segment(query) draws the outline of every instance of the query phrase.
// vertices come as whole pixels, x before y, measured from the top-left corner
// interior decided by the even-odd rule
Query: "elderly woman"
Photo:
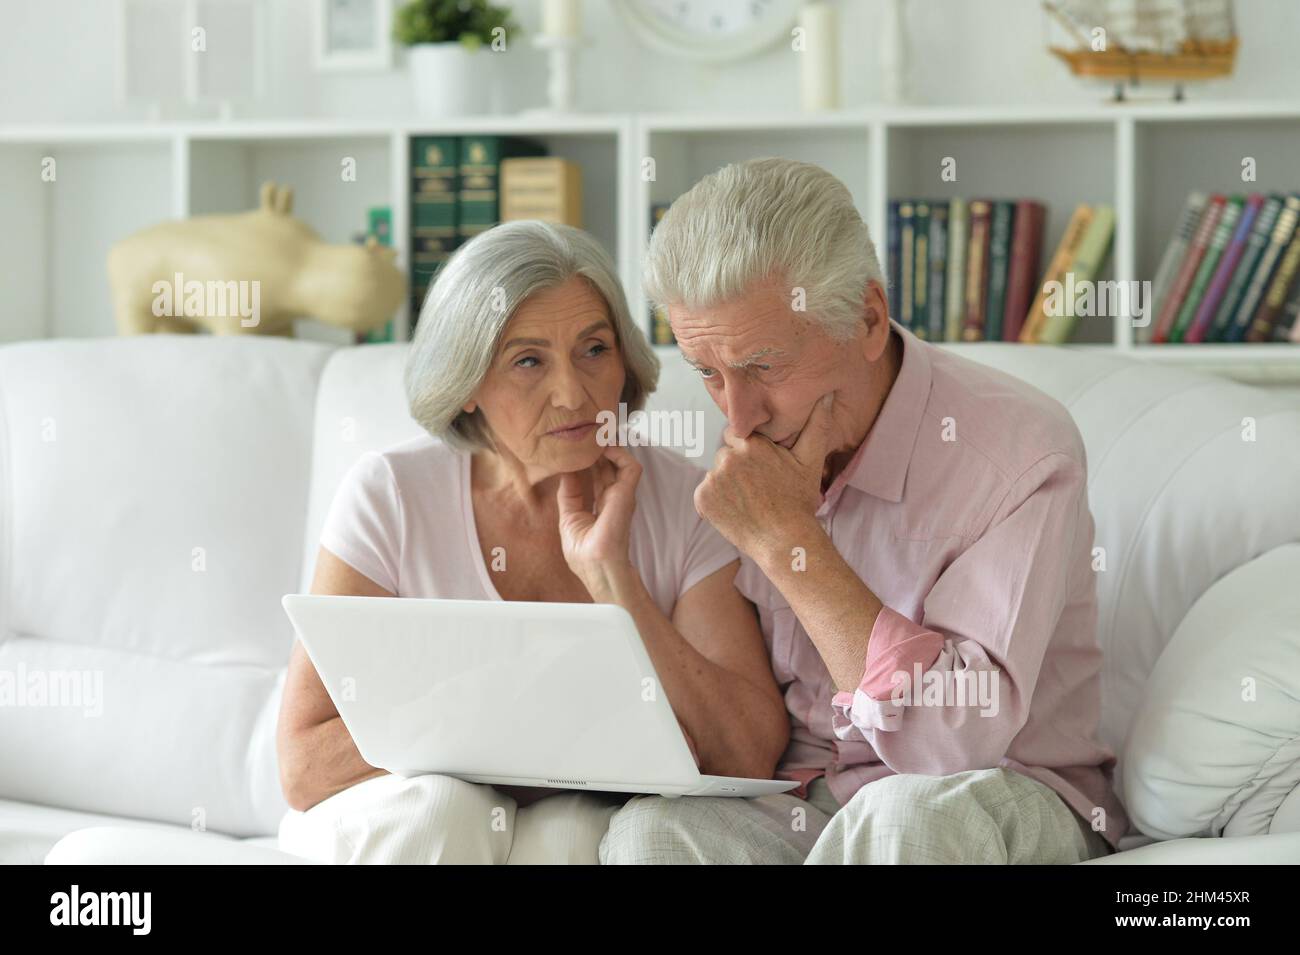
[[[659,362],[633,323],[609,257],[591,237],[574,228],[538,222],[513,222],[496,227],[465,244],[446,263],[426,300],[405,372],[410,411],[428,434],[360,459],[336,493],[321,539],[312,593],[368,596],[616,603],[630,612],[704,773],[769,778],[788,740],[788,723],[753,609],[734,587],[738,553],[695,513],[692,494],[704,474],[670,449],[604,447],[597,441],[599,413],[639,409],[656,385]],[[442,775],[400,778],[364,762],[301,645],[294,644],[276,738],[284,792],[291,808],[280,828],[281,849],[331,862],[594,862],[609,818],[627,796],[473,784]]]

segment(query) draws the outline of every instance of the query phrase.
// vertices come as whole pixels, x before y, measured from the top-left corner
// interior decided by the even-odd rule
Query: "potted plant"
[[[492,75],[488,55],[515,37],[519,30],[508,8],[493,5],[487,0],[410,0],[398,10],[394,23],[394,40],[407,48],[417,110],[425,116],[454,116],[487,113]]]

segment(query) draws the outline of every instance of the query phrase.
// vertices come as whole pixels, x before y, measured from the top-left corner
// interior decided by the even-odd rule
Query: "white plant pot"
[[[488,62],[488,54],[482,49],[472,52],[457,42],[414,45],[407,50],[416,109],[419,115],[427,117],[449,117],[485,114],[489,112],[491,72]]]

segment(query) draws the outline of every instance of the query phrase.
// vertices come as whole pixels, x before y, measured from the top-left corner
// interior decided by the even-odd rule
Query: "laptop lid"
[[[614,605],[306,595],[285,595],[282,604],[362,757],[372,765],[405,775],[427,772],[471,776],[607,783],[688,785],[701,777],[630,614]]]

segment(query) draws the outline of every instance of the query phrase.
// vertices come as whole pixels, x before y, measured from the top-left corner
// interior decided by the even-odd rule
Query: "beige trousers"
[[[864,785],[842,809],[821,777],[810,785],[807,800],[786,794],[748,799],[635,797],[613,815],[598,851],[602,864],[736,864],[759,863],[800,864],[1067,864],[1107,855],[1110,845],[1044,784],[1008,769],[989,769],[943,776],[893,775]]]
[[[561,791],[518,809],[514,798],[492,787],[436,774],[405,778],[390,774],[374,777],[333,795],[305,812],[289,811],[279,826],[279,849],[319,862],[341,864],[597,864],[597,848],[613,813],[625,802],[626,795]]]

